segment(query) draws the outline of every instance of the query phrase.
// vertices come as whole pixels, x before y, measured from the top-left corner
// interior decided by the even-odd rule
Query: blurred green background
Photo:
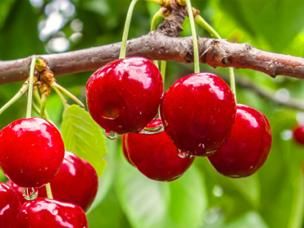
[[[298,122],[303,122],[304,114],[275,104],[258,96],[251,91],[238,88],[238,102],[253,106],[266,114],[270,120],[273,134],[273,144],[271,153],[265,164],[258,173],[250,177],[241,179],[231,179],[218,175],[205,159],[196,159],[195,164],[183,177],[173,183],[158,183],[145,178],[122,158],[119,140],[113,141],[107,140],[100,132],[95,134],[96,139],[106,143],[97,144],[97,157],[90,151],[82,157],[89,157],[97,163],[100,157],[101,166],[100,189],[94,205],[88,213],[90,227],[95,228],[106,227],[113,228],[117,227],[190,228],[200,227],[217,228],[290,228],[303,227],[304,185],[303,169],[304,149],[292,142],[290,129]],[[121,39],[122,30],[129,0],[0,0],[0,60],[14,59],[35,54],[62,52],[117,42]],[[202,15],[210,22],[223,37],[234,42],[245,42],[262,49],[299,56],[304,56],[304,0],[299,0],[193,0],[191,4],[201,10]],[[245,78],[264,89],[273,93],[274,96],[287,101],[291,96],[300,99],[304,96],[304,83],[298,80],[279,77],[272,79],[261,73],[247,70],[236,70],[237,77]],[[146,1],[139,1],[133,18],[130,37],[136,37],[148,33],[151,16],[159,7]],[[84,100],[84,86],[90,72],[83,74],[71,75],[58,78],[59,83],[63,85]],[[192,65],[184,65],[169,61],[166,83],[168,87],[174,80],[192,71]],[[23,98],[1,116],[1,127],[15,119],[24,116],[26,99]],[[48,101],[47,108],[52,120],[61,127],[63,108],[58,98],[52,94]],[[0,86],[0,104],[4,104],[19,88],[20,83],[12,83]],[[221,75],[227,75],[227,69],[212,69],[202,64],[203,71],[214,71]],[[182,36],[191,34],[187,20]],[[199,29],[200,36],[208,36],[203,30]],[[103,161],[103,156],[106,161],[105,168]]]

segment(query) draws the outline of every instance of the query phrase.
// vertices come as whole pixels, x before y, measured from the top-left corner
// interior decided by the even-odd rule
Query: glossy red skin
[[[18,194],[12,189],[7,185],[3,183],[0,183],[0,227],[7,228],[19,228],[16,224],[16,217],[19,211],[21,204],[18,198]]]
[[[64,228],[68,227],[79,228],[86,228],[88,227],[85,213],[81,207],[70,204],[48,199],[38,198],[38,199],[24,203],[19,213],[18,218],[19,227],[26,228]]]
[[[26,200],[23,195],[24,191],[25,188],[19,186],[10,180],[9,180],[5,183],[8,187],[9,185],[9,188],[15,190],[13,191],[17,192],[18,197],[20,202],[22,203],[26,202]],[[34,188],[37,190],[38,192],[38,188]]]
[[[178,156],[179,152],[177,148],[167,134],[163,131],[155,134],[147,134],[131,133],[123,135],[124,152],[130,160],[132,165],[138,168],[139,171],[149,178],[154,180],[163,181],[171,181],[176,179],[179,177],[189,168],[193,161],[193,158],[182,158]]]
[[[98,179],[97,174],[95,170],[89,163],[70,152],[66,152],[64,158],[64,159],[58,172],[55,176],[50,183],[54,199],[60,201],[74,204],[80,206],[86,211],[92,203],[96,195],[98,188]],[[23,196],[23,188],[9,180],[6,184],[19,193],[19,197],[22,203],[26,201]],[[39,197],[47,197],[44,185],[38,189]]]
[[[38,187],[50,181],[58,171],[63,159],[64,153],[64,145],[60,133],[54,125],[41,118],[25,118],[23,119],[19,119],[4,127],[0,133],[0,165],[7,176],[16,184],[23,187]]]
[[[295,141],[299,144],[304,145],[304,125],[298,125],[300,126],[296,126],[293,130],[293,137]]]
[[[89,112],[95,121],[108,132],[115,132],[120,134],[130,132],[137,132],[144,128],[146,125],[157,113],[163,91],[163,86],[161,74],[152,61],[142,57],[131,57],[129,58],[116,60],[109,63],[96,71],[89,79],[86,86],[87,101]]]
[[[131,160],[127,151],[127,147],[126,143],[127,144],[125,139],[125,135],[123,135],[122,142],[122,148],[123,154],[126,160],[127,160],[130,165],[135,166]]]
[[[216,75],[209,73],[200,73],[196,74],[191,74],[176,81],[165,94],[161,106],[161,116],[164,123],[165,129],[176,145],[182,150],[191,155],[200,156],[205,156],[214,153],[226,140],[232,127],[235,118],[236,106],[234,96],[226,82]]]
[[[234,124],[230,135],[226,143],[213,155],[209,157],[210,162],[218,172],[226,176],[233,177],[245,177],[251,175],[261,167],[267,158],[271,147],[272,140],[271,129],[267,118],[260,112],[250,107],[242,105],[237,105],[237,112]]]
[[[95,170],[88,162],[69,152],[66,152],[63,162],[58,172],[51,182],[51,187],[54,199],[64,202],[71,203],[80,206],[86,211],[92,203],[95,198],[97,192],[98,186],[98,179],[97,174]],[[41,188],[39,192],[39,196],[46,196],[45,188]]]

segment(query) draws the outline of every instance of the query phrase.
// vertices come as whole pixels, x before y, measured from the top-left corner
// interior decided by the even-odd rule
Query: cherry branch
[[[304,58],[297,57],[268,52],[260,50],[245,44],[232,43],[222,39],[199,38],[200,50],[200,61],[214,67],[230,67],[250,69],[263,72],[273,77],[277,75],[282,75],[304,79]],[[189,63],[193,61],[192,42],[191,37],[181,38],[169,37],[159,32],[153,32],[149,34],[129,41],[127,50],[128,56],[142,56],[158,60],[168,60],[180,62]],[[41,55],[41,57],[45,59],[56,76],[74,73],[93,71],[110,61],[118,58],[121,43],[117,43],[75,51],[57,54]],[[0,84],[16,81],[26,80],[30,63],[31,57],[26,58],[8,61],[0,61]]]
[[[251,80],[245,79],[242,77],[238,77],[240,78],[237,78],[236,82],[239,88],[247,89],[248,90],[254,93],[258,96],[279,106],[281,106],[300,111],[304,111],[304,104],[301,100],[294,98],[283,99],[274,95],[275,91],[263,88],[253,83]],[[226,80],[228,80],[228,76],[224,76]]]

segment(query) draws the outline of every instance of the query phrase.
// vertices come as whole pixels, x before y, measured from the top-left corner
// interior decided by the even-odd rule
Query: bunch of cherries
[[[65,152],[63,140],[57,128],[51,123],[41,118],[35,117],[19,119],[9,124],[0,131],[0,165],[4,173],[10,179],[5,183],[0,183],[0,227],[7,228],[30,228],[53,227],[63,227],[84,228],[88,227],[85,212],[93,201],[97,192],[98,180],[96,172],[90,164],[70,152]],[[49,197],[45,185],[49,183],[53,197]]]
[[[113,132],[123,134],[122,141],[124,154],[129,163],[134,166],[146,176],[152,179],[162,181],[171,181],[182,175],[190,166],[195,156],[207,156],[211,163],[219,173],[232,177],[244,177],[252,174],[263,165],[270,151],[272,139],[270,126],[268,120],[263,114],[251,107],[243,105],[236,104],[234,95],[225,81],[215,74],[207,73],[190,74],[179,79],[163,94],[163,86],[162,77],[157,67],[148,59],[141,57],[131,57],[114,61],[97,70],[89,79],[86,88],[88,109],[94,120],[107,132]],[[160,118],[158,112],[160,106]]]

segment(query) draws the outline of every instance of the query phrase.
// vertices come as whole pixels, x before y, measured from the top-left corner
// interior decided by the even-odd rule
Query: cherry
[[[300,126],[296,126],[293,130],[293,137],[295,141],[299,144],[304,145],[304,125],[298,125]]]
[[[20,201],[19,201],[17,192],[16,192],[7,185],[3,183],[0,183],[0,227],[7,228],[17,228],[16,221],[15,221],[21,205]]]
[[[197,74],[191,74],[176,81],[165,94],[161,106],[161,114],[165,129],[168,134],[173,140],[177,147],[190,155],[204,156],[214,153],[224,142],[228,136],[233,124],[236,110],[236,106],[234,96],[229,87],[221,78],[216,75],[209,73],[199,73]]]
[[[263,114],[252,108],[244,105],[238,105],[235,121],[230,135],[228,139],[222,147],[213,155],[208,158],[217,171],[226,176],[235,177],[243,177],[251,175],[261,167],[265,161],[270,151],[272,139],[270,126],[268,120]]]
[[[24,192],[25,188],[19,186],[10,180],[9,180],[5,183],[8,187],[9,185],[9,188],[15,191],[15,193],[16,191],[20,202],[22,203],[26,202],[26,199],[24,197]],[[35,193],[37,190],[38,192],[38,188],[34,188]]]
[[[74,204],[80,206],[86,211],[92,203],[96,195],[98,187],[98,179],[97,174],[94,168],[86,161],[80,158],[72,153],[66,152],[64,158],[63,162],[58,172],[51,182],[51,187],[54,199],[65,202]],[[46,196],[45,188],[39,190],[40,196]]]
[[[130,165],[135,166],[133,162],[131,160],[129,155],[127,151],[127,141],[125,139],[126,135],[123,135],[122,142],[122,148],[123,154],[125,158],[128,162]]]
[[[74,154],[69,152],[65,152],[64,160],[63,161],[58,172],[55,176],[50,183],[54,199],[57,200],[68,203],[71,203],[80,206],[86,211],[92,203],[96,195],[98,187],[98,179],[97,174],[94,168],[86,161],[80,158]],[[24,203],[23,191],[24,189],[16,184],[9,180],[6,184],[19,193],[20,200]],[[38,189],[39,197],[47,197],[44,185]]]
[[[22,119],[19,119],[4,127],[0,133],[0,165],[7,176],[16,184],[23,187],[38,187],[50,181],[56,174],[62,162],[64,154],[64,145],[60,133],[54,125],[43,119],[39,118],[26,118]]]
[[[95,121],[108,132],[115,132],[120,134],[130,132],[137,132],[144,128],[147,124],[157,113],[163,90],[163,85],[161,75],[159,71],[152,61],[142,57],[130,57],[132,58],[121,59],[111,62],[96,71],[89,79],[86,86],[87,102],[89,111]]]
[[[177,148],[167,134],[163,131],[155,134],[150,134],[130,133],[123,135],[124,152],[127,156],[132,164],[137,167],[139,171],[149,178],[154,180],[163,181],[170,181],[174,180],[183,174],[189,167],[193,163],[193,158],[183,158],[178,155],[183,153],[179,152]],[[148,126],[149,127],[158,125],[162,125],[161,120],[157,119],[151,122]]]
[[[49,228],[64,228],[68,227],[79,228],[88,228],[86,216],[84,212],[81,207],[70,204],[48,199],[38,198],[35,200],[24,203],[20,210],[18,218],[19,227],[26,228],[42,228],[40,227]]]

